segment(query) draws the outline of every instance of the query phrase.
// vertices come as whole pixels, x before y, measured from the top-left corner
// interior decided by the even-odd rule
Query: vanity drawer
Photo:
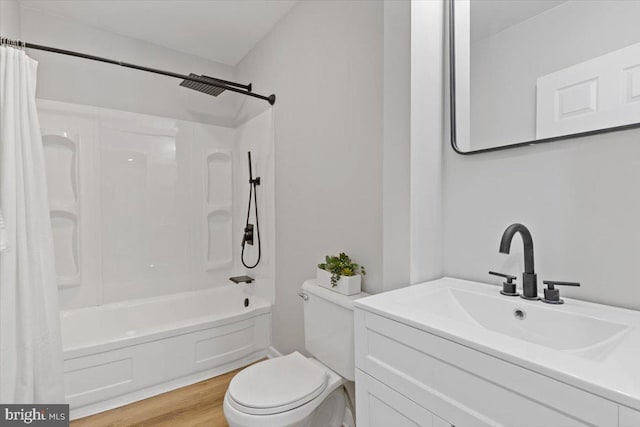
[[[637,411],[624,406],[619,406],[619,427],[636,427],[640,426],[640,412]]]
[[[584,391],[440,337],[357,308],[355,315],[356,329],[356,367],[434,413],[448,420],[458,427],[487,425],[516,427],[523,426],[551,426],[555,427],[584,426],[613,427],[618,425],[618,408],[616,404]]]
[[[453,427],[451,424],[438,417],[360,370],[356,370],[356,408],[358,408],[358,424],[364,427]]]

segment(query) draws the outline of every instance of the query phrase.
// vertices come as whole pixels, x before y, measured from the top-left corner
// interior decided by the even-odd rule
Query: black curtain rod
[[[200,83],[218,87],[233,92],[267,101],[270,105],[274,105],[276,98],[275,94],[268,96],[259,95],[250,91],[251,85],[243,85],[214,78],[203,78],[195,76],[189,76],[176,73],[110,59],[92,55],[56,48],[30,43],[19,41],[15,41],[15,46],[23,47],[71,56],[120,66],[181,79]],[[247,87],[250,90],[243,90],[233,86]]]

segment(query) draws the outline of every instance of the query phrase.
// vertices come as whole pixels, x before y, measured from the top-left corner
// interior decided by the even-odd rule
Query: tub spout
[[[244,275],[246,276],[240,276],[230,277],[229,280],[230,280],[237,284],[243,283],[247,283],[248,284],[253,282],[254,280],[254,278],[250,276]]]

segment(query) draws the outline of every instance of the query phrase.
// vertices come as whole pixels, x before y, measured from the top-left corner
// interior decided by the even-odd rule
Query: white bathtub
[[[116,407],[227,372],[255,361],[267,355],[271,339],[270,303],[259,298],[245,294],[242,286],[231,285],[213,289],[117,303],[94,307],[63,311],[61,315],[64,355],[64,373],[66,399],[71,406],[71,419],[78,418]],[[244,303],[248,297],[248,308]]]

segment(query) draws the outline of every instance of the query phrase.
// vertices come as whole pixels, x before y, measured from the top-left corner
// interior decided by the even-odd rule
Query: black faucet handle
[[[544,291],[544,297],[542,300],[543,302],[553,304],[562,304],[565,302],[560,297],[558,289],[555,289],[555,286],[572,286],[577,287],[581,284],[577,282],[556,281],[548,280],[544,280],[543,283],[548,286]]]
[[[489,271],[489,274],[496,276],[505,278],[507,281],[503,282],[503,288],[500,293],[507,296],[517,296],[519,295],[516,289],[516,285],[513,281],[517,279],[516,276],[511,275],[499,272]]]
[[[513,281],[517,279],[517,277],[515,276],[503,273],[491,271],[487,272],[491,275],[502,277],[506,279],[507,279],[508,283],[512,283]]]
[[[543,284],[547,285],[549,290],[554,290],[554,286],[570,286],[579,287],[581,283],[577,282],[556,281],[549,280],[545,280],[544,279]]]

